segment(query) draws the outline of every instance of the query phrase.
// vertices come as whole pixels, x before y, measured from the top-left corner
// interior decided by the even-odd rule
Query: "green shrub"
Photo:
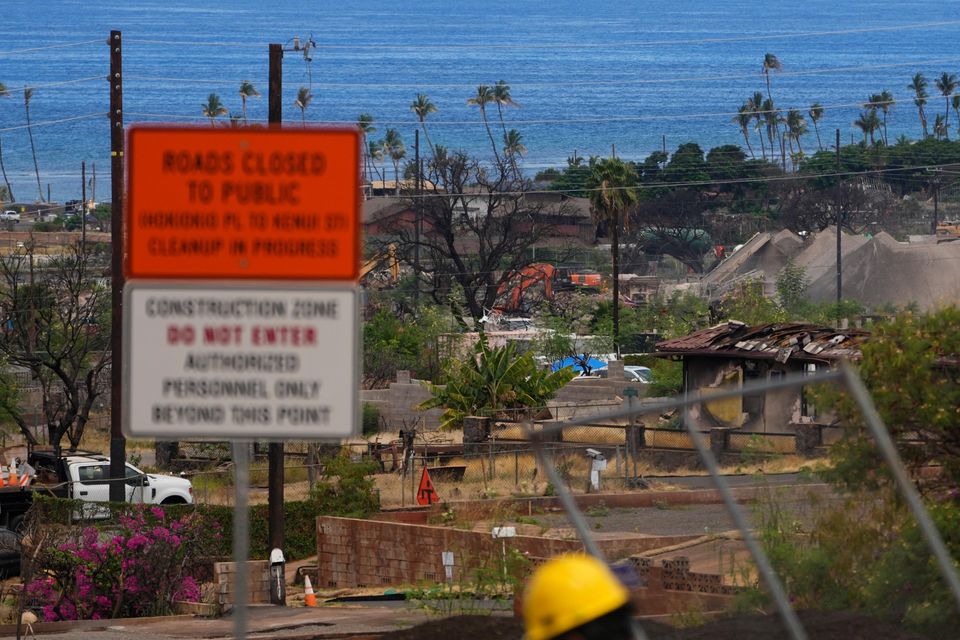
[[[364,436],[376,435],[379,432],[380,412],[379,408],[372,403],[364,402],[362,405],[362,432]]]

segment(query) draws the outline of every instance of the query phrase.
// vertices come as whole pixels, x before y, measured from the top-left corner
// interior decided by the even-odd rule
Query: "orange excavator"
[[[499,287],[498,296],[500,300],[505,300],[498,308],[503,311],[511,312],[522,310],[525,295],[529,298],[530,288],[542,286],[542,298],[548,300],[552,300],[556,291],[568,291],[599,292],[602,287],[602,274],[593,271],[566,267],[557,267],[548,263],[534,263],[519,270]]]
[[[521,309],[524,295],[531,287],[542,283],[543,289],[543,297],[548,300],[553,298],[553,281],[556,276],[557,268],[548,263],[535,263],[522,268],[509,279],[501,284],[498,291],[498,295],[501,299],[509,292],[509,297],[501,309],[507,311],[517,311]]]

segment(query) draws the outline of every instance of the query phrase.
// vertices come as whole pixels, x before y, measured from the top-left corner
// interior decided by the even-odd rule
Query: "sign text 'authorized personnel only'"
[[[359,133],[352,129],[209,128],[187,127],[135,126],[128,133],[127,258],[125,272],[127,278],[213,278],[327,280],[356,280],[360,263],[359,184]]]
[[[129,436],[180,439],[199,435],[213,439],[309,440],[348,437],[356,431],[358,370],[357,293],[353,288],[279,287],[267,289],[180,284],[128,283],[125,293],[124,355],[126,360],[124,432]],[[136,345],[136,358],[129,356]]]

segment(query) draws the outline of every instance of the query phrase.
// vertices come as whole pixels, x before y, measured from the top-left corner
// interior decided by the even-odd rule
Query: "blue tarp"
[[[573,368],[579,373],[586,373],[580,363],[572,357],[567,357],[551,364],[551,371],[557,371],[563,368],[569,367]],[[586,360],[587,364],[592,370],[597,368],[606,367],[608,363],[592,358]],[[584,360],[585,356],[581,356],[580,361]]]

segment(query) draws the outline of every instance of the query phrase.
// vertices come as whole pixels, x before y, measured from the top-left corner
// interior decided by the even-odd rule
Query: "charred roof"
[[[802,361],[828,362],[840,359],[858,360],[861,355],[860,345],[871,335],[868,331],[859,329],[840,329],[804,323],[779,323],[751,326],[738,321],[729,321],[679,338],[658,342],[654,355],[663,357],[678,356],[697,356],[757,359],[771,359],[784,362],[791,358]]]

